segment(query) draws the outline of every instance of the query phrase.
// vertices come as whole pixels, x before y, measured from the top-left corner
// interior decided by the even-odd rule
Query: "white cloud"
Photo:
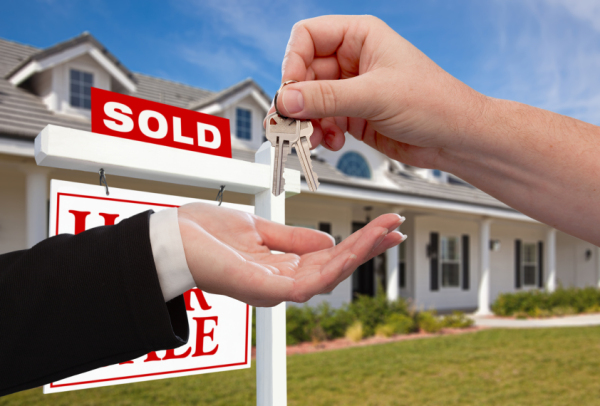
[[[230,85],[232,79],[242,79],[249,76],[260,79],[261,78],[275,86],[279,84],[280,77],[275,77],[264,67],[281,64],[291,29],[294,23],[309,16],[309,12],[317,14],[317,9],[306,2],[280,2],[264,0],[252,1],[222,0],[190,0],[184,3],[173,3],[188,15],[197,16],[199,27],[195,35],[189,36],[178,46],[179,53],[185,60],[213,73],[218,72]]]
[[[517,2],[496,1],[493,11],[497,14],[497,41],[486,56],[485,72],[475,80],[482,91],[495,96],[516,100],[561,113],[596,124],[600,124],[600,3],[590,1],[564,0],[528,0]]]

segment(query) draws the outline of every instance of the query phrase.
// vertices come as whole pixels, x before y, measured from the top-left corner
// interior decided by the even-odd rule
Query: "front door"
[[[357,297],[357,295],[364,295],[375,296],[375,284],[374,259],[371,259],[357,268],[357,269],[352,276],[352,283],[353,299]],[[352,232],[356,232],[365,226],[367,223],[356,222],[352,222]]]

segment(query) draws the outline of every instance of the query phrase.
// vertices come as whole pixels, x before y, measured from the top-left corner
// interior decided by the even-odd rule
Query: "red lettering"
[[[114,225],[115,223],[115,219],[119,217],[119,214],[113,214],[103,213],[99,213],[99,215],[103,217],[105,226]]]
[[[119,363],[119,365],[130,364],[134,363],[134,361],[130,360],[131,361],[127,361],[125,362]]]
[[[213,316],[211,317],[193,317],[197,324],[196,350],[192,357],[204,356],[209,355],[213,355],[217,352],[219,345],[217,344],[213,350],[206,352],[204,350],[204,338],[207,337],[214,341],[214,327],[210,332],[206,333],[205,330],[205,324],[207,320],[215,321],[215,326],[218,325],[218,316]]]
[[[147,358],[144,361],[144,362],[159,361],[161,360],[157,355],[155,351],[153,351],[147,354]]]
[[[86,230],[86,217],[90,214],[89,210],[88,212],[72,210],[68,210],[70,211],[68,212],[73,214],[75,218],[75,227],[74,234],[76,235]]]
[[[174,349],[170,349],[166,351],[166,354],[163,360],[176,359],[180,359],[185,358],[189,356],[191,352],[191,347],[189,347],[184,353],[179,355],[175,354],[175,350]]]
[[[184,293],[184,299],[187,311],[195,311],[191,304],[191,298],[192,292],[195,296],[202,310],[208,310],[213,307],[209,306],[204,296],[202,291],[197,288],[194,288],[189,290]]]

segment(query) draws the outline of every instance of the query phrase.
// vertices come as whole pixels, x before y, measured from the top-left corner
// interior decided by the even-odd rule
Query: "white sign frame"
[[[226,190],[254,195],[255,214],[285,225],[285,198],[300,192],[300,175],[298,171],[285,169],[286,193],[275,197],[271,192],[274,157],[274,150],[266,141],[256,153],[254,163],[208,155],[165,147],[52,125],[47,125],[35,139],[35,158],[38,165],[42,166],[85,171],[97,174],[100,168],[104,168],[107,174],[215,189],[226,184]],[[285,302],[270,308],[257,308],[256,315],[257,355],[257,405],[266,406],[287,405],[286,340]]]
[[[219,348],[216,365],[213,356],[205,357],[177,359],[145,363],[146,355],[134,360],[132,365],[114,365],[90,371],[44,385],[44,394],[161,379],[248,368],[251,366],[251,337],[252,315],[251,307],[234,299],[219,295],[204,293],[205,300],[213,307],[208,311],[201,311],[187,312],[190,329],[188,344],[178,349],[177,354],[183,353],[196,342],[196,334],[193,317],[220,316],[220,326],[213,329],[220,331]],[[75,225],[74,217],[65,211],[65,206],[71,203],[69,207],[84,211],[93,211],[86,218],[87,229],[103,225],[105,220],[96,214],[107,210],[111,212],[118,211],[122,215],[115,219],[115,224],[126,218],[149,209],[157,211],[195,202],[217,205],[217,201],[208,201],[176,196],[129,190],[110,187],[110,196],[106,196],[105,187],[51,179],[50,192],[49,236],[65,233],[73,233]],[[223,202],[221,206],[250,213],[254,212],[253,206]],[[164,351],[159,351],[159,358],[164,358]],[[241,319],[245,326],[237,326]],[[240,349],[239,339],[244,340]],[[124,213],[123,204],[127,207]],[[224,328],[229,332],[223,333]]]

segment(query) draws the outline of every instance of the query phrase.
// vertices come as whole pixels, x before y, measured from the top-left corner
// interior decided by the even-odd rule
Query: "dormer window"
[[[347,152],[340,158],[337,164],[337,169],[343,173],[349,176],[357,177],[361,178],[370,179],[371,177],[371,171],[369,166],[366,160],[363,156],[356,152]]]
[[[90,110],[91,108],[91,88],[93,85],[93,74],[87,72],[71,69],[70,72],[70,106]]]
[[[237,138],[245,140],[251,140],[252,136],[252,130],[251,132],[252,124],[252,115],[250,110],[245,109],[241,108],[236,108],[236,132]]]

